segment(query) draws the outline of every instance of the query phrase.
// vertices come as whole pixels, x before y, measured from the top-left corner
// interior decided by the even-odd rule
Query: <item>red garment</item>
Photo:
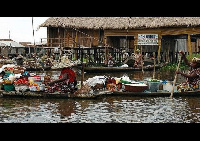
[[[69,79],[70,84],[71,83],[75,81],[76,79],[76,75],[74,71],[72,69],[68,68],[64,68],[61,72],[61,76],[60,74],[59,79],[63,77],[63,73],[64,75],[66,72]]]

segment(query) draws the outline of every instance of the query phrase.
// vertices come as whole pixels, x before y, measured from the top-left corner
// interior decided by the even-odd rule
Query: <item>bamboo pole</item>
[[[177,73],[175,71],[175,77],[173,83],[173,85],[171,93],[170,98],[172,98],[175,86],[177,79]],[[180,70],[179,69],[179,68],[181,61],[181,56],[179,54],[179,58],[178,65],[176,71]]]
[[[153,79],[155,79],[155,63],[156,65],[155,56],[155,52],[153,52],[154,64],[153,75]]]
[[[82,67],[81,74],[82,72],[81,79],[81,89],[83,87],[84,75],[84,69],[85,65],[82,61]]]
[[[144,75],[143,63],[143,59],[142,55],[143,57],[142,52],[142,44],[141,46],[141,58],[142,56],[141,60],[142,72]]]

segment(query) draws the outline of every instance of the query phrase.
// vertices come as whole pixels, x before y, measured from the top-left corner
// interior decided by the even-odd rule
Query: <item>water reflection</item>
[[[0,117],[0,122],[3,123],[193,123],[191,122],[200,123],[200,98],[184,97],[175,98],[171,99],[167,97],[142,98],[140,97],[105,97],[103,98],[99,98],[95,100],[90,100],[54,99],[16,99],[0,98],[0,108],[1,112]]]
[[[191,122],[200,123],[200,97],[175,97],[171,99],[168,97],[118,97],[114,96],[112,97],[100,97],[96,99],[92,100],[88,100],[60,99],[31,99],[9,98],[0,98],[0,122],[3,123],[193,123]],[[85,74],[85,80],[96,75],[103,75],[119,77],[126,75],[130,77],[130,79],[141,80],[145,77],[146,78],[152,78],[152,72],[146,72],[142,75],[141,72],[131,72],[125,73],[121,73],[93,74]],[[166,80],[174,80],[174,72],[164,72],[158,71],[155,76],[157,79]],[[58,76],[61,73],[57,72],[46,72],[50,75]],[[178,81],[184,80],[184,78],[179,77]],[[80,80],[80,75],[78,75],[78,79]]]

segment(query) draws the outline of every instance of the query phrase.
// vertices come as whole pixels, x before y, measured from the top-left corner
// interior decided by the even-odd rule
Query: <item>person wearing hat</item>
[[[199,86],[200,82],[200,58],[194,57],[190,63],[189,61],[186,57],[186,56],[182,50],[178,52],[181,54],[182,58],[184,61],[184,63],[190,67],[190,71],[189,69],[188,73],[184,73],[180,71],[176,71],[176,74],[180,74],[182,76],[186,78],[186,81],[181,83],[181,84],[177,86],[177,90],[181,91],[182,88],[182,91],[191,91],[196,90],[200,88]]]

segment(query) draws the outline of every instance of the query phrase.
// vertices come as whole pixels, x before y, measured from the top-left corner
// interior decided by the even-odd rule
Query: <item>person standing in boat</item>
[[[141,54],[139,49],[137,49],[133,55],[135,61],[133,67],[141,67],[143,62],[143,58],[142,54]]]
[[[179,74],[187,79],[185,80],[187,81],[183,82],[177,86],[177,90],[180,91],[194,91],[200,88],[199,86],[200,84],[200,58],[196,57],[192,58],[192,60],[190,63],[189,61],[186,57],[186,56],[182,50],[178,52],[181,54],[182,58],[184,61],[184,63],[190,67],[190,71],[189,69],[188,73],[184,73],[180,71],[176,71],[176,74]]]
[[[58,79],[53,81],[47,84],[49,85],[49,86],[47,90],[45,91],[48,93],[52,93],[56,91],[60,91],[66,93],[66,92],[70,92],[73,93],[76,89],[77,82],[76,77],[76,75],[74,71],[68,66],[64,67],[61,71],[61,73]]]

